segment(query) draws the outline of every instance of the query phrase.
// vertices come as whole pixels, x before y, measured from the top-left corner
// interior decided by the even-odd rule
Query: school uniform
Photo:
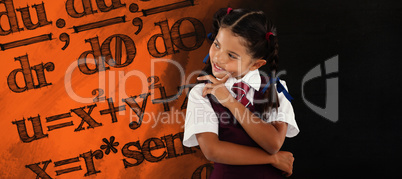
[[[226,107],[222,106],[214,96],[209,93],[206,97],[202,97],[202,91],[205,85],[204,83],[200,83],[192,88],[188,96],[188,100],[185,123],[183,145],[189,147],[197,146],[198,142],[196,139],[195,134],[206,132],[211,132],[215,133],[219,136],[219,140],[255,147],[260,147],[247,133],[233,115]],[[282,93],[278,93],[278,100],[280,105],[277,112],[274,110],[266,116],[261,115],[263,110],[261,105],[253,105],[255,101],[263,98],[262,90],[269,79],[260,76],[258,69],[247,73],[242,79],[230,78],[224,84],[235,98],[236,94],[231,89],[235,83],[242,81],[250,86],[250,89],[245,96],[251,104],[248,109],[267,122],[279,121],[286,122],[288,126],[286,137],[294,137],[299,133],[299,129],[295,120],[293,109],[291,104]],[[237,178],[282,178],[282,172],[269,164],[259,165],[233,165],[223,164],[215,162],[213,171],[209,179],[228,178],[232,179]],[[287,90],[286,83],[281,80],[280,81]]]

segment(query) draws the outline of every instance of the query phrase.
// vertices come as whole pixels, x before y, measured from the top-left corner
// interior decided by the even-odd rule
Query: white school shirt
[[[191,89],[188,95],[188,101],[185,121],[183,145],[187,147],[191,147],[199,145],[197,140],[195,134],[207,132],[212,132],[218,135],[219,124],[219,120],[208,98],[206,97],[202,97],[202,93],[205,83],[199,83]],[[278,98],[280,105],[277,112],[273,109],[268,119],[269,120],[263,119],[268,122],[279,121],[286,122],[288,126],[286,137],[295,137],[300,131],[295,120],[295,117],[292,105],[284,95],[283,93],[279,93]],[[245,97],[253,104],[254,91],[260,89],[261,81],[260,75],[258,69],[256,69],[247,73],[243,78],[237,79],[231,76],[225,83],[225,85],[234,98],[236,95],[231,89],[234,83],[242,81],[250,85],[251,87]],[[287,90],[286,84],[282,79],[280,81]]]

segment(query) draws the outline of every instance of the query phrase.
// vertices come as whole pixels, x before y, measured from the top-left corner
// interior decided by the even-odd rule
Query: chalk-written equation
[[[108,104],[108,108],[99,110],[100,115],[106,115],[110,116],[112,123],[118,122],[117,113],[126,110],[126,105],[134,112],[138,118],[138,121],[133,121],[129,123],[128,127],[133,130],[137,129],[141,126],[146,108],[148,99],[150,95],[157,95],[149,92],[122,99],[122,102],[127,103],[125,105],[115,106],[112,98],[103,97],[103,90],[96,88],[91,92],[95,96],[93,100],[95,103],[90,105],[74,108],[67,112],[45,117],[47,126],[46,127],[48,132],[58,129],[69,127],[73,127],[75,132],[79,132],[85,130],[84,124],[87,129],[93,129],[104,125],[98,120],[94,119],[91,115],[97,106],[96,102],[104,101],[107,100]],[[44,134],[44,132],[41,117],[39,114],[36,116],[13,121],[11,122],[16,126],[19,136],[22,142],[27,143],[47,137],[50,134]],[[152,104],[162,104],[164,107],[164,111],[169,111],[170,109],[169,103],[178,99],[187,88],[189,92],[195,84],[188,84],[177,87],[178,91],[175,95],[167,95],[165,88],[159,81],[159,77],[155,76],[150,76],[148,81],[152,84],[148,88],[149,90],[154,89],[159,89],[159,94],[160,98],[151,99]],[[32,125],[33,135],[29,137],[26,125],[26,121],[30,121]],[[80,119],[78,126],[74,128],[74,121],[69,118],[73,118],[73,114]],[[187,108],[187,93],[186,96],[182,103],[180,109],[182,110]],[[142,103],[140,104],[136,101],[138,98],[142,98]]]
[[[66,52],[79,43],[87,45],[78,54],[74,54],[73,60],[78,62],[77,66],[82,75],[91,75],[114,68],[118,69],[127,68],[134,60],[138,53],[135,41],[141,32],[145,32],[144,24],[149,23],[157,30],[146,41],[147,51],[153,58],[160,58],[185,51],[192,51],[197,49],[202,45],[206,35],[203,23],[194,17],[179,17],[173,21],[166,18],[149,22],[147,17],[169,11],[195,6],[194,0],[181,0],[174,2],[167,1],[163,5],[147,0],[133,2],[117,0],[67,0],[61,2],[68,17],[64,18],[48,16],[45,11],[49,8],[47,2],[35,3],[21,7],[14,6],[16,1],[10,0],[0,0],[0,7],[5,6],[0,11],[0,16],[3,24],[0,23],[0,36],[11,36],[15,33],[23,31],[40,31],[41,27],[53,27],[59,31],[51,33],[47,32],[0,42],[0,53],[4,53],[9,50],[38,45],[57,40],[63,44],[56,48]],[[143,125],[144,115],[148,103],[163,106],[164,111],[171,111],[171,102],[177,100],[184,89],[190,89],[195,84],[188,84],[177,87],[178,91],[175,95],[168,95],[163,85],[159,83],[159,76],[149,76],[148,80],[150,91],[125,98],[120,101],[105,95],[102,88],[90,88],[88,92],[94,94],[93,103],[82,105],[69,106],[66,111],[51,113],[52,109],[47,112],[25,118],[13,119],[9,124],[22,142],[19,144],[34,143],[38,140],[53,137],[58,138],[53,131],[59,131],[83,134],[89,129],[95,130],[103,126],[112,125],[122,121],[117,113],[125,111],[133,112],[138,119],[128,124],[126,129],[134,130]],[[121,155],[122,160],[121,167],[127,168],[140,165],[144,161],[155,162],[194,153],[194,148],[187,148],[182,145],[183,132],[168,132],[162,136],[134,141],[123,141],[122,137],[115,137],[117,134],[107,134],[101,137],[95,137],[93,141],[99,141],[99,148],[87,148],[77,152],[77,155],[41,158],[36,162],[23,163],[24,170],[31,171],[38,177],[47,178],[81,171],[84,177],[99,173],[104,169],[97,167],[96,160],[104,159],[111,155]],[[11,56],[16,60],[9,59],[10,63],[19,63],[21,67],[13,68],[8,72],[7,85],[12,93],[23,93],[29,90],[33,93],[41,93],[35,90],[46,86],[52,88],[55,81],[45,78],[57,71],[53,70],[60,65],[58,61],[49,61],[41,63],[30,63],[31,54],[25,53]],[[114,28],[124,24],[133,29],[128,33],[94,34],[96,29]],[[118,9],[127,14],[107,16],[91,21],[77,21],[77,19],[85,19],[89,15],[97,13],[105,14]],[[201,178],[201,172],[206,169],[210,171],[212,166],[207,163],[196,168],[191,178]],[[75,35],[87,33],[92,35],[78,40],[72,40]],[[165,152],[157,156],[152,155],[151,151],[165,148]],[[185,99],[179,102],[181,111],[186,108],[187,94]],[[95,67],[86,63],[90,56],[96,63]],[[95,117],[96,112],[112,123],[106,123],[104,119]],[[148,3],[154,6],[141,9],[142,3]],[[55,168],[55,173],[46,172],[46,168]],[[99,106],[99,101],[105,101],[106,107]],[[190,26],[191,32],[182,30]],[[192,43],[183,43],[188,38]],[[149,96],[158,98],[149,100]],[[23,77],[18,80],[17,76]],[[7,22],[9,27],[5,26]]]
[[[132,63],[137,53],[136,47],[134,41],[130,36],[123,34],[113,34],[108,37],[101,43],[98,36],[83,40],[91,46],[91,50],[85,51],[78,56],[78,68],[83,74],[90,75],[110,69],[110,67],[117,68],[121,68],[126,67]],[[153,35],[148,41],[147,46],[149,54],[153,57],[158,58],[177,53],[179,53],[179,49],[186,51],[191,51],[199,48],[202,44],[206,36],[204,26],[198,19],[190,17],[183,17],[175,22],[170,28],[168,24],[168,20],[154,22],[155,26],[160,27],[161,33]],[[13,70],[8,76],[7,83],[11,91],[18,93],[51,85],[52,83],[46,81],[45,70],[49,72],[54,71],[55,65],[51,62],[46,63],[47,66],[39,65],[29,65],[28,54],[23,56],[15,57],[15,61],[20,61],[21,68]],[[139,6],[135,3],[129,4],[128,11],[132,14],[142,14],[142,16],[132,18],[132,25],[137,28],[135,35],[141,32],[143,25],[142,17],[187,7],[194,6],[193,0],[182,1],[152,8],[139,10]],[[127,16],[125,15],[79,25],[75,25],[66,29],[72,31],[70,34],[64,32],[59,35],[59,40],[65,44],[61,49],[64,50],[71,44],[70,39],[71,35],[94,29],[104,28],[121,23],[128,22]],[[37,24],[32,25],[29,7],[19,8],[15,10],[20,11],[23,18],[24,26],[28,30],[34,30],[41,27],[51,25],[52,21],[47,20],[45,8],[45,4],[43,3],[32,5],[36,10],[38,18]],[[3,52],[8,49],[31,45],[46,41],[53,40],[52,33],[49,33],[10,42],[0,42],[0,47]],[[18,24],[14,6],[12,0],[5,0],[0,2],[5,5],[6,11],[0,14],[8,17],[10,29],[6,30],[1,29],[0,35],[9,35],[15,32],[24,31]],[[66,11],[70,17],[77,18],[81,18],[90,14],[99,13],[92,8],[91,0],[81,0],[83,9],[83,12],[78,12],[74,6],[74,0],[67,0],[65,4]],[[125,8],[126,4],[120,2],[120,0],[112,0],[111,5],[107,6],[104,0],[96,0],[97,6],[102,13],[117,9]],[[189,33],[180,33],[180,27],[184,21],[189,22],[194,27],[194,31]],[[87,64],[87,59],[88,55],[93,57],[96,64],[96,68],[89,68]],[[55,24],[57,28],[66,28],[66,20],[59,18]],[[23,74],[25,85],[17,84],[17,77],[18,72]],[[184,43],[182,39],[194,37],[195,42],[190,45]],[[164,49],[157,49],[157,40],[159,37],[164,43]],[[38,84],[34,84],[34,77],[30,69],[37,71]],[[111,41],[115,39],[115,53],[111,52]],[[122,59],[123,53],[126,55],[126,59]]]
[[[114,136],[102,139],[103,142],[97,150],[81,153],[74,157],[60,160],[54,162],[50,159],[48,160],[26,165],[25,167],[29,169],[39,177],[44,179],[48,179],[52,178],[50,174],[46,172],[47,167],[53,162],[55,169],[56,176],[81,171],[84,167],[78,164],[83,161],[85,166],[86,171],[84,174],[85,177],[99,173],[102,171],[96,168],[96,164],[94,159],[99,160],[108,155],[117,154],[121,153],[125,157],[122,161],[122,167],[128,168],[140,165],[145,160],[149,162],[158,162],[164,159],[176,158],[185,155],[197,152],[181,145],[180,147],[175,146],[175,140],[179,140],[182,144],[183,132],[179,132],[181,133],[165,135],[159,138],[153,137],[146,140],[141,144],[139,140],[134,142],[129,142],[124,145],[119,152],[118,148],[121,146]],[[197,179],[201,177],[202,170],[212,171],[213,167],[211,163],[207,163],[200,166],[193,171],[191,178]],[[158,149],[166,149],[163,153],[157,156],[156,156],[150,152]],[[176,153],[181,149],[182,153]],[[132,147],[136,148],[134,151]]]
[[[0,3],[5,6],[5,11],[0,13],[0,17],[5,16],[8,18],[9,26],[9,30],[4,30],[0,23],[0,35],[3,36],[18,32],[25,30],[32,30],[52,24],[52,22],[47,19],[44,3],[31,5],[35,8],[37,16],[38,22],[34,24],[31,17],[29,6],[15,9],[14,6],[13,0],[2,0]],[[143,16],[147,16],[173,10],[191,6],[194,6],[194,0],[185,0],[183,1],[149,9],[142,9],[140,12],[137,3],[131,3],[128,10],[132,13],[142,12]],[[97,28],[100,28],[120,23],[126,23],[126,16],[119,16],[121,17],[116,17],[71,27],[68,29],[73,29],[73,33],[77,33]],[[52,40],[52,33],[50,33],[10,42],[0,42],[0,48],[3,52],[8,49],[29,45],[45,41]],[[74,5],[75,0],[67,0],[65,4],[65,8],[68,15],[73,18],[80,18],[91,14],[98,13],[97,10],[94,10],[92,5],[91,0],[81,0],[83,11],[78,13]],[[121,3],[121,0],[111,0],[111,5],[107,6],[104,0],[97,0],[96,4],[98,8],[102,13],[121,8],[125,8],[127,4]],[[137,34],[142,30],[143,22],[140,17],[135,17],[132,21],[133,26],[138,26],[138,30],[134,33]],[[63,33],[59,35],[59,40],[66,43],[61,49],[66,49],[70,42],[68,33]],[[64,28],[66,25],[66,20],[59,18],[55,24],[57,28]],[[23,23],[25,28],[20,27],[15,10],[16,11],[20,12]]]
[[[103,159],[107,155],[119,153],[119,148],[121,147],[120,152],[123,157],[122,164],[125,168],[136,167],[145,161],[152,162],[158,162],[164,159],[175,158],[197,152],[194,149],[183,146],[183,132],[178,132],[180,133],[165,135],[159,138],[155,137],[147,139],[141,144],[140,140],[122,145],[118,142],[114,136],[102,139],[102,143],[98,149],[85,152],[74,157],[55,161],[50,160],[24,165],[40,178],[52,178],[50,174],[46,172],[46,168],[53,162],[56,176],[81,171],[84,167],[78,163],[84,162],[86,172],[82,175],[87,176],[96,174],[102,171],[96,168],[96,164],[95,160]],[[79,126],[74,128],[74,132],[78,132],[85,130],[84,123],[87,129],[94,129],[102,126],[102,123],[94,119],[91,115],[94,109],[98,105],[94,104],[72,109],[69,112],[46,117],[46,123],[53,123],[56,121],[72,117],[71,113],[77,115],[81,120]],[[49,134],[44,134],[40,116],[27,118],[32,124],[33,135],[29,137],[26,128],[25,119],[11,122],[16,125],[21,140],[26,143],[32,142],[49,136]],[[141,126],[147,104],[147,99],[152,93],[148,92],[142,94],[133,96],[129,98],[122,99],[136,114],[139,120],[131,122],[128,127],[134,130]],[[179,91],[178,94],[167,96],[163,86],[159,83],[155,84],[153,80],[147,80],[152,83],[148,89],[159,88],[161,98],[151,100],[153,104],[161,103],[168,106],[165,110],[170,110],[169,103],[177,99],[183,93],[179,92],[187,88],[190,90],[196,84],[190,84],[177,87]],[[95,89],[92,94],[97,96],[92,101],[97,102],[107,100],[109,108],[100,110],[100,115],[110,115],[113,123],[118,122],[116,113],[126,109],[126,105],[118,106],[114,105],[112,98],[105,98],[101,89]],[[192,174],[191,178],[201,178],[201,173],[205,170],[210,173],[213,169],[212,163],[207,163],[198,167]],[[66,121],[59,123],[46,126],[48,132],[66,127],[74,126],[73,121]],[[159,149],[166,149],[163,153],[157,156],[153,155],[151,151]],[[187,94],[180,108],[185,110],[187,102]],[[139,97],[143,98],[142,104],[138,104],[135,99]],[[159,79],[155,75],[147,79]],[[175,140],[178,140],[179,146],[175,145]],[[134,151],[132,147],[136,148]]]
[[[185,155],[195,153],[194,149],[199,147],[190,148],[183,146],[183,132],[178,132],[180,133],[165,135],[159,138],[153,137],[145,140],[141,145],[140,141],[131,142],[121,145],[114,136],[102,139],[103,142],[98,149],[85,152],[71,158],[56,161],[48,160],[26,165],[24,166],[41,178],[53,178],[46,172],[46,168],[53,162],[56,176],[84,170],[82,165],[78,165],[79,162],[84,162],[86,171],[83,175],[88,176],[96,174],[102,171],[96,168],[95,160],[103,159],[105,155],[114,154],[119,153],[117,148],[121,147],[120,152],[123,156],[122,165],[126,168],[134,167],[139,165],[145,161],[152,162],[158,162],[164,159],[176,158]],[[153,93],[148,92],[122,99],[126,105],[115,106],[112,98],[107,98],[104,94],[102,89],[95,89],[91,92],[95,97],[93,98],[94,104],[71,109],[69,112],[45,117],[47,126],[46,127],[48,132],[68,127],[75,129],[71,132],[79,132],[88,129],[95,129],[104,125],[91,116],[97,106],[96,102],[107,101],[108,108],[99,110],[100,115],[109,115],[112,123],[119,122],[117,112],[126,110],[127,105],[137,115],[139,121],[133,121],[127,126],[131,129],[134,130],[140,127],[143,121],[148,99]],[[26,119],[11,121],[15,125],[22,142],[28,143],[49,137],[49,134],[45,134],[40,115]],[[189,84],[177,87],[178,91],[175,95],[167,95],[164,86],[159,81],[159,77],[155,76],[150,76],[147,81],[151,83],[147,89],[158,89],[160,98],[152,99],[151,104],[163,104],[165,112],[171,109],[169,103],[179,99],[185,90],[190,91],[195,84]],[[195,169],[191,177],[195,179],[201,178],[203,171],[210,172],[214,169],[211,163],[206,163]],[[29,136],[26,126],[26,121],[30,121],[32,125],[33,135]],[[159,149],[166,149],[163,153],[158,156],[154,156],[151,151]],[[79,124],[74,127],[74,121],[69,119],[73,117],[72,113],[80,119]],[[187,99],[187,93],[185,98],[181,104],[180,110],[186,109]],[[135,100],[142,97],[142,103],[140,104]],[[175,140],[181,145],[175,145]],[[137,150],[129,149],[133,147]],[[64,165],[71,166],[66,168]]]

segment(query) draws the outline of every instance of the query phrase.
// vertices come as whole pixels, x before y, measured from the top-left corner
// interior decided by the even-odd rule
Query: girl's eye
[[[217,46],[215,47],[219,49],[220,48],[218,44],[215,42],[214,41],[214,45]]]
[[[232,53],[229,53],[229,57],[235,59],[236,59],[236,56],[231,54]]]

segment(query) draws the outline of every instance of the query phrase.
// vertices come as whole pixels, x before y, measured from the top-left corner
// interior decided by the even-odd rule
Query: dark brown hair
[[[211,39],[215,39],[216,36],[220,28],[228,28],[237,36],[242,37],[245,41],[244,45],[246,48],[248,53],[255,59],[263,59],[267,61],[267,63],[259,68],[260,75],[264,77],[268,77],[268,75],[274,77],[277,70],[278,56],[278,52],[279,48],[276,28],[270,19],[268,19],[263,11],[247,9],[234,9],[227,14],[227,8],[221,8],[214,14]],[[272,83],[264,94],[264,98],[263,103],[256,104],[257,100],[254,105],[259,105],[260,109],[264,109],[263,113],[270,112],[272,107],[278,108],[279,106],[275,85]],[[211,63],[207,61],[207,64],[200,76],[206,75],[213,75],[212,70]],[[268,41],[266,38],[267,32],[271,32],[274,34],[270,36]]]

